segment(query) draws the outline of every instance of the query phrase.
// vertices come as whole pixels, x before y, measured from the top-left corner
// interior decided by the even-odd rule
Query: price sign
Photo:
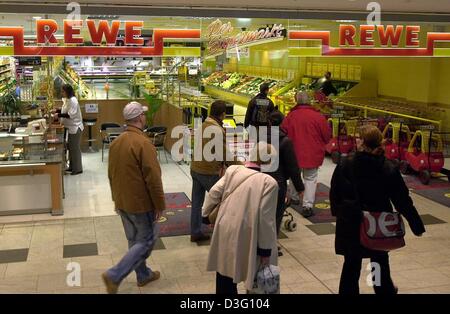
[[[306,74],[307,76],[311,76],[312,74],[312,65],[309,61],[306,66]]]
[[[352,65],[348,65],[347,77],[349,81],[350,80],[353,81],[354,79],[354,72],[355,74],[354,66]]]
[[[348,68],[346,64],[342,64],[341,67],[341,79],[343,80],[347,80],[347,72]]]
[[[98,104],[86,104],[85,107],[85,112],[88,113],[98,113]]]
[[[435,130],[436,127],[433,125],[424,125],[419,127],[421,128],[419,129],[424,130],[428,130],[432,131],[430,130]]]
[[[334,69],[333,78],[336,79],[340,79],[341,77],[341,68],[340,64],[336,64],[334,65]]]
[[[230,151],[238,160],[242,161],[246,161],[249,157],[250,151],[254,148],[255,144],[255,143],[248,142],[250,143],[242,142],[230,142],[232,143],[228,143]]]
[[[361,80],[361,76],[362,70],[361,65],[360,67],[359,65],[354,67],[354,78],[356,81],[360,81]]]

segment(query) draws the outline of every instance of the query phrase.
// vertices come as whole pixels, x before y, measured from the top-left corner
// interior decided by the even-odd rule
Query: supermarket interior
[[[206,270],[210,242],[190,242],[190,214],[192,202],[191,141],[184,141],[179,156],[170,153],[182,136],[193,134],[197,118],[206,119],[215,100],[224,100],[227,104],[226,117],[223,122],[230,150],[239,156],[248,150],[248,132],[244,126],[248,103],[258,94],[263,83],[269,86],[268,96],[285,116],[296,106],[296,93],[304,91],[311,95],[311,105],[326,118],[332,133],[323,164],[319,170],[313,217],[304,218],[298,208],[290,207],[286,211],[278,241],[283,253],[278,259],[281,276],[281,293],[338,293],[343,257],[334,253],[336,218],[332,216],[329,196],[332,174],[339,160],[357,150],[356,140],[362,125],[374,125],[382,132],[386,157],[399,168],[426,229],[421,238],[406,231],[406,247],[390,253],[392,277],[401,293],[450,293],[450,96],[450,23],[437,14],[391,15],[379,25],[368,25],[362,14],[352,18],[335,12],[302,18],[276,16],[256,17],[238,13],[195,17],[167,14],[122,15],[115,9],[102,14],[84,13],[75,18],[53,8],[46,13],[44,8],[18,7],[0,5],[0,293],[106,293],[100,274],[118,262],[128,249],[128,242],[112,198],[108,173],[109,146],[125,131],[123,109],[133,100],[147,106],[148,140],[154,144],[161,169],[166,208],[158,222],[160,234],[147,263],[161,274],[160,280],[139,288],[133,275],[127,276],[118,293],[215,293],[216,273]],[[71,85],[81,108],[83,130],[81,136],[83,173],[73,176],[69,174],[68,135],[60,121],[53,118],[54,109],[63,106],[62,86]],[[70,262],[79,262],[82,269],[81,285],[67,286],[67,266]],[[321,89],[328,71],[336,92],[325,96]],[[373,288],[366,284],[366,269],[364,264],[359,285],[362,293],[373,293]],[[239,293],[248,290],[239,283]]]

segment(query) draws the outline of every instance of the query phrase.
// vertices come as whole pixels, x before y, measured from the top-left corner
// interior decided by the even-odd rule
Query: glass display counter
[[[1,199],[0,206],[0,215],[34,214],[41,213],[50,213],[54,215],[63,215],[63,196],[64,192],[63,181],[64,159],[64,147],[63,134],[58,139],[58,130],[50,127],[43,135],[29,136],[22,134],[10,134],[0,133],[0,195]]]

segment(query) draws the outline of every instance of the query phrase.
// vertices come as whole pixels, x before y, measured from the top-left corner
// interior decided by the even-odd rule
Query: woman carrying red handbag
[[[397,167],[389,160],[384,157],[384,151],[382,147],[382,135],[377,127],[370,125],[361,127],[360,134],[361,139],[357,144],[358,150],[353,156],[342,160],[336,168],[332,178],[330,196],[332,214],[337,217],[335,247],[337,255],[344,255],[345,260],[342,271],[339,290],[339,294],[359,294],[359,280],[363,258],[371,258],[372,269],[379,272],[375,273],[374,288],[376,294],[396,294],[398,290],[391,279],[390,272],[388,251],[402,246],[403,235],[402,224],[400,214],[407,220],[413,233],[417,236],[421,236],[425,231],[423,223],[409,195],[409,191]],[[398,213],[394,212],[394,207]]]

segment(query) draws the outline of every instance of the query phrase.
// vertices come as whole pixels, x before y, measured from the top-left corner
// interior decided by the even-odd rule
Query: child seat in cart
[[[437,176],[441,173],[447,176],[450,181],[450,172],[446,169],[444,169],[444,163],[443,142],[440,134],[427,130],[417,130],[412,138],[405,156],[405,160],[401,161],[400,169],[403,174],[409,173],[411,170],[419,175],[419,178],[423,185],[428,185],[432,176],[432,175]]]
[[[340,159],[341,155],[346,155],[355,150],[355,136],[357,125],[357,120],[343,120],[339,117],[332,117],[327,120],[330,124],[332,131],[332,137],[328,144],[327,144],[325,148],[327,153],[330,154],[333,162],[337,164]]]
[[[382,134],[385,141],[385,154],[386,158],[394,161],[399,162],[406,159],[406,154],[408,150],[409,145],[411,141],[411,132],[408,125],[404,124],[400,122],[389,122],[384,129]]]

